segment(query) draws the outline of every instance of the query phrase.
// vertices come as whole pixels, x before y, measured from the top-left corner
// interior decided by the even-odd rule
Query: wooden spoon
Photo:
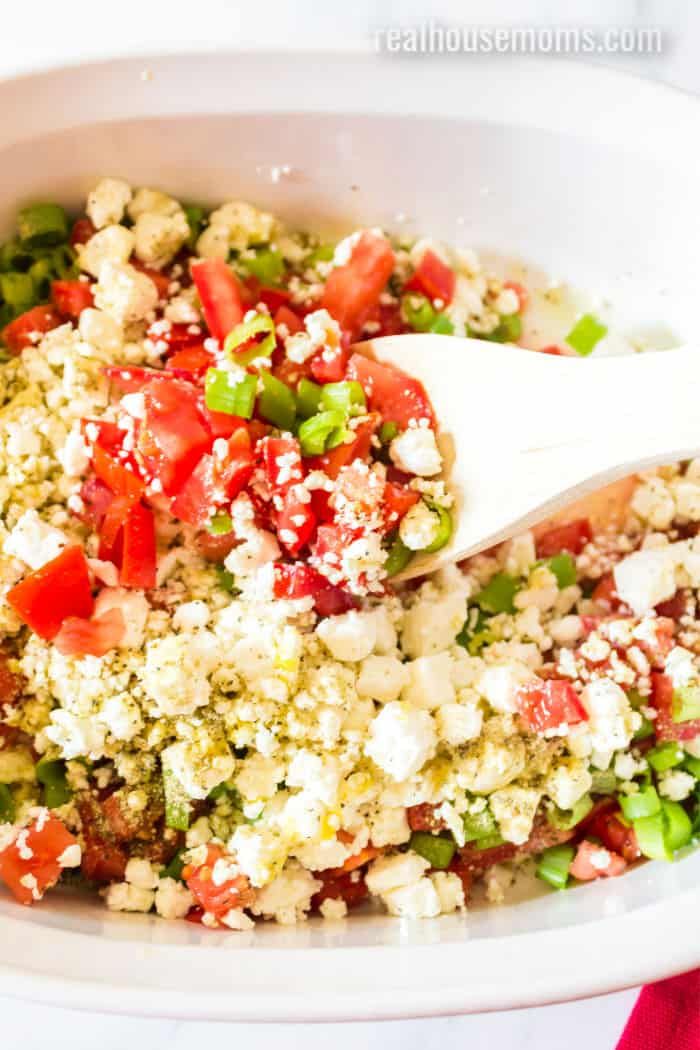
[[[529,527],[577,499],[625,475],[654,466],[700,455],[700,351],[691,348],[587,360],[528,352],[512,346],[431,334],[389,336],[360,344],[356,350],[396,366],[422,381],[434,405],[440,429],[438,439],[445,461],[445,479],[455,498],[453,535],[449,544],[433,555],[417,555],[398,578],[410,578],[484,550]]]

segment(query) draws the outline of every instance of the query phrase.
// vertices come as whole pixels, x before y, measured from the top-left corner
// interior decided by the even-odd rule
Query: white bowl
[[[697,333],[697,282],[700,271],[698,103],[676,92],[599,69],[552,62],[444,58],[434,61],[334,55],[213,54],[110,62],[25,77],[0,83],[0,225],[8,228],[19,200],[55,196],[76,207],[98,174],[121,174],[137,184],[158,185],[188,199],[250,198],[300,224],[404,226],[452,241],[522,256],[618,303],[620,316],[645,325],[668,322],[682,339]],[[411,923],[374,915],[334,924],[312,921],[295,928],[260,926],[253,934],[215,933],[191,925],[109,913],[95,905],[58,893],[31,911],[2,898],[1,992],[74,1007],[187,1017],[269,1021],[389,1018],[527,1006],[609,991],[691,968],[700,962],[696,923],[700,900],[700,853],[668,865],[648,863],[623,878],[458,917]]]

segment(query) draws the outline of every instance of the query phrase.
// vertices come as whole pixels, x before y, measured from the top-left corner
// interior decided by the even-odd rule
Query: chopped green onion
[[[430,301],[423,295],[411,292],[402,297],[401,304],[401,313],[405,321],[414,331],[425,332],[430,330],[436,318],[436,313]]]
[[[163,763],[162,768],[163,785],[165,800],[165,822],[167,827],[177,830],[188,831],[190,822],[190,801],[182,785],[170,767]]]
[[[0,784],[0,823],[13,823],[15,816],[15,807],[14,798],[11,790],[7,784]]]
[[[463,821],[465,836],[465,841],[475,841],[479,843],[483,840],[487,840],[499,835],[499,829],[496,821],[493,815],[489,809],[486,807],[478,813],[465,813],[463,816]]]
[[[683,761],[684,753],[678,742],[667,742],[657,745],[648,751],[646,755],[647,760],[651,766],[657,773],[665,771],[678,765]]]
[[[35,286],[31,276],[27,273],[12,272],[0,274],[0,293],[4,301],[15,310],[21,312],[35,304],[36,300]]]
[[[593,350],[597,344],[607,334],[608,328],[591,314],[584,314],[578,320],[565,338],[565,340],[574,351],[581,356],[588,356]]]
[[[160,875],[161,878],[172,878],[178,881],[182,881],[182,872],[185,865],[184,860],[184,850],[180,848],[174,855],[166,867],[161,870]]]
[[[254,255],[244,257],[239,259],[240,264],[244,267],[248,274],[256,278],[261,284],[269,286],[278,284],[285,270],[284,260],[280,252],[270,248],[262,248],[255,251]]]
[[[2,244],[0,248],[0,271],[5,272],[12,270],[26,271],[35,260],[34,255],[25,247],[20,244],[18,240],[12,239]]]
[[[692,756],[685,756],[683,763],[683,768],[698,780],[700,780],[700,758],[696,758]]]
[[[700,719],[700,686],[694,685],[687,685],[676,688],[673,692],[672,711],[672,718],[674,722],[683,722]]]
[[[444,507],[431,501],[425,500],[426,504],[432,512],[439,518],[436,535],[432,542],[422,550],[425,553],[433,553],[443,548],[449,541],[452,535],[453,527],[452,518],[448,510]]]
[[[49,261],[56,279],[63,279],[71,277],[77,277],[79,272],[76,265],[76,254],[73,248],[68,244],[62,244],[51,250],[46,257]]]
[[[379,437],[380,441],[384,446],[389,444],[399,435],[399,426],[393,421],[386,421],[381,424],[379,431]]]
[[[567,552],[562,552],[546,560],[545,564],[556,578],[559,589],[563,589],[576,584],[576,567],[575,562],[571,554]]]
[[[336,437],[339,430],[343,430],[346,419],[345,414],[339,410],[323,411],[304,421],[299,427],[297,435],[300,443],[302,455],[307,456],[319,455],[330,448],[332,440]]]
[[[206,373],[205,380],[205,399],[206,407],[212,411],[221,412],[247,419],[252,418],[257,388],[257,377],[253,375],[246,375],[243,379],[235,380],[234,374],[224,369],[209,368]]]
[[[310,252],[304,261],[306,266],[315,267],[317,263],[329,262],[334,258],[335,248],[333,244],[322,244]]]
[[[264,419],[285,431],[291,431],[294,425],[296,416],[296,403],[292,389],[265,370],[261,374],[263,389],[258,399],[257,409],[260,416]]]
[[[55,809],[67,803],[72,797],[72,792],[67,782],[65,761],[55,760],[42,759],[36,764],[36,778],[43,786],[44,803],[50,809]]]
[[[680,803],[664,799],[662,803],[662,809],[665,825],[665,842],[670,852],[674,853],[689,843],[692,837],[692,823],[684,808]]]
[[[23,245],[31,249],[56,245],[68,239],[69,227],[68,218],[63,208],[53,202],[31,205],[21,209],[18,215],[17,225],[20,239]]]
[[[651,859],[669,860],[669,852],[665,840],[665,828],[663,815],[660,811],[653,815],[639,818],[633,822],[633,826],[638,845],[642,854]]]
[[[364,391],[359,382],[352,380],[343,382],[329,383],[321,387],[320,404],[321,410],[328,411],[340,410],[347,416],[364,412],[366,408],[366,401]]]
[[[460,632],[456,638],[457,643],[466,648],[470,655],[477,657],[485,646],[497,640],[493,629],[489,626],[490,616],[486,615],[481,609],[472,608]]]
[[[231,516],[226,513],[218,513],[212,517],[207,530],[213,536],[227,535],[232,531],[233,527]]]
[[[553,827],[563,830],[569,830],[576,826],[586,817],[593,807],[593,802],[589,794],[584,794],[575,804],[571,810],[562,810],[555,806],[547,812],[547,817],[548,821]]]
[[[438,313],[430,327],[430,331],[435,334],[439,334],[450,335],[454,334],[454,324],[445,313]]]
[[[409,843],[409,848],[427,860],[434,869],[442,870],[448,867],[453,857],[456,848],[453,839],[420,831],[414,831],[411,836]]]
[[[661,802],[655,788],[650,785],[631,795],[621,795],[619,801],[624,816],[631,821],[652,816],[660,812]]]
[[[187,245],[191,250],[195,250],[197,241],[204,225],[205,215],[205,209],[199,205],[191,204],[185,204],[183,209],[190,231],[190,233],[187,241]]]
[[[507,315],[501,315],[499,324],[491,333],[484,335],[476,333],[477,337],[500,343],[515,343],[520,337],[522,333],[522,323],[520,315],[517,313]]]
[[[638,741],[646,739],[654,734],[655,730],[653,722],[646,717],[645,715],[641,714],[642,722],[640,728],[633,734],[633,741]]]
[[[304,419],[308,418],[316,414],[319,410],[321,402],[322,387],[309,379],[302,378],[297,387],[296,394],[297,412],[300,417]]]
[[[679,803],[663,799],[659,812],[633,821],[633,825],[639,847],[644,856],[654,859],[671,860],[674,852],[691,842],[693,831],[692,822],[685,810]]]
[[[482,611],[494,614],[503,613],[511,613],[515,612],[514,600],[515,594],[520,588],[519,582],[516,578],[505,573],[497,573],[476,596],[474,600]]]
[[[592,773],[592,782],[590,790],[593,794],[602,795],[608,795],[614,793],[616,786],[616,778],[615,773],[611,770],[594,770]]]
[[[397,533],[389,548],[387,559],[384,563],[384,568],[388,577],[393,577],[403,570],[409,563],[413,557],[413,553],[403,542]]]
[[[216,565],[219,586],[224,590],[232,592],[236,589],[234,575],[220,565]]]
[[[545,850],[541,855],[536,870],[537,877],[546,882],[557,890],[565,889],[568,883],[570,866],[574,858],[575,852],[573,848],[565,845],[558,845]]]
[[[258,313],[248,320],[240,323],[227,335],[224,344],[224,353],[243,368],[259,358],[270,357],[275,349],[276,345],[275,329],[273,320],[268,314]],[[249,349],[237,351],[237,349],[261,334],[265,337]]]
[[[31,279],[35,289],[35,293],[39,299],[44,299],[48,298],[50,290],[50,284],[53,274],[51,262],[48,258],[44,257],[39,259],[30,266],[28,275]]]

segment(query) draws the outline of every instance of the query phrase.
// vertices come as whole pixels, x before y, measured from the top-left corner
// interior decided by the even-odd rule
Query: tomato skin
[[[63,869],[58,860],[67,848],[78,845],[78,839],[67,830],[60,820],[45,810],[40,815],[9,844],[0,854],[0,878],[19,902],[25,905],[31,905],[59,880]],[[35,881],[34,888],[23,885],[22,880],[31,875]],[[32,854],[26,858],[21,854],[26,852]]]
[[[124,522],[122,536],[122,551],[120,575],[120,582],[123,586],[148,590],[156,586],[156,549],[155,524],[153,512],[141,503],[136,503],[130,509]]]
[[[197,289],[208,328],[213,338],[222,344],[229,333],[242,321],[244,314],[241,287],[237,278],[222,259],[201,259],[192,261],[191,266],[192,277]]]
[[[220,919],[226,916],[230,910],[249,907],[255,901],[255,893],[245,876],[240,875],[229,878],[219,884],[215,883],[212,877],[212,872],[217,861],[231,860],[220,846],[208,844],[205,863],[198,865],[187,865],[183,870],[183,878],[198,903],[204,911]]]
[[[539,537],[536,544],[537,556],[541,558],[550,557],[565,551],[575,555],[579,554],[593,537],[593,532],[588,518],[581,518],[566,524],[555,526]]]
[[[193,346],[177,350],[166,362],[165,368],[172,371],[190,373],[198,377],[214,364],[214,357],[201,346]]]
[[[556,345],[552,344],[538,349],[537,352],[545,354],[551,356],[568,356],[564,350],[560,347]]]
[[[454,271],[433,251],[427,250],[423,255],[417,268],[412,276],[405,286],[406,290],[415,290],[422,293],[431,300],[440,299],[447,305],[451,302],[454,294],[456,279]]]
[[[692,739],[700,733],[700,718],[683,722],[673,722],[673,695],[674,689],[672,679],[663,673],[652,672],[651,677],[652,684],[651,703],[657,710],[657,717],[654,722],[656,739],[660,741],[683,741]]]
[[[579,881],[591,881],[601,877],[614,877],[622,874],[627,869],[627,863],[621,856],[609,850],[604,849],[608,856],[607,866],[603,868],[594,865],[593,858],[600,856],[603,851],[601,847],[588,840],[584,839],[578,846],[577,853],[569,869],[571,875]]]
[[[19,355],[23,349],[36,345],[35,340],[30,337],[35,333],[41,333],[42,335],[64,323],[63,319],[53,305],[40,305],[32,308],[11,321],[2,331],[2,340],[12,355]]]
[[[353,249],[350,260],[345,265],[334,268],[328,277],[322,297],[321,304],[351,336],[358,336],[364,323],[375,306],[393,271],[395,256],[387,240],[365,231]]]
[[[273,318],[275,327],[282,325],[286,326],[290,335],[296,334],[304,329],[304,324],[295,312],[285,304],[279,306],[275,313]]]
[[[538,732],[556,728],[563,724],[573,725],[587,720],[588,716],[573,687],[569,681],[561,679],[549,679],[521,687],[516,693],[516,703],[519,711],[528,728],[533,731]]]
[[[97,231],[90,219],[86,217],[81,217],[75,221],[71,230],[70,241],[71,246],[74,247],[87,243]]]
[[[83,310],[93,306],[93,296],[92,289],[89,283],[78,280],[56,280],[51,282],[51,299],[60,315],[73,319],[77,319]]]
[[[212,508],[219,507],[232,500],[241,492],[252,476],[255,463],[247,429],[239,429],[229,438],[227,454],[223,459],[212,453],[203,456],[174,499],[171,510],[175,516],[197,527],[203,527],[210,521]]]
[[[396,527],[405,515],[419,500],[419,493],[402,485],[387,480],[384,492],[384,500],[383,498],[385,530],[390,531]]]
[[[102,370],[109,380],[121,391],[125,393],[132,393],[141,392],[147,384],[154,380],[173,380],[177,378],[172,372],[166,369],[160,369],[137,366],[105,366]]]
[[[141,498],[145,490],[145,484],[143,480],[116,460],[99,443],[94,445],[92,460],[96,476],[101,481],[117,496],[127,497],[135,501]]]
[[[64,620],[60,630],[54,639],[54,645],[64,655],[74,655],[78,656],[89,655],[100,657],[118,646],[124,635],[126,627],[122,613],[117,609],[110,609],[101,616],[90,620],[77,617],[69,617]]]
[[[402,430],[408,426],[410,420],[427,419],[431,427],[435,425],[434,411],[424,387],[419,381],[392,367],[375,361],[358,354],[352,354],[348,365],[347,378],[360,382],[367,398],[370,409],[379,413],[383,421],[396,423]]]
[[[175,494],[190,475],[199,460],[211,447],[212,438],[199,410],[199,394],[195,387],[179,379],[159,379],[152,379],[144,389],[145,405],[145,415],[139,435],[139,448],[159,478],[167,495]]]
[[[90,618],[94,605],[91,589],[89,571],[83,548],[78,546],[71,546],[65,548],[57,557],[29,574],[7,593],[7,600],[20,617],[34,632],[47,640],[52,640],[58,632],[64,620],[70,616]]]

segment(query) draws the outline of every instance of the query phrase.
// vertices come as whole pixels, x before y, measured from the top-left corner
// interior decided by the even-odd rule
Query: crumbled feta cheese
[[[407,672],[408,680],[402,691],[403,700],[415,707],[433,709],[445,704],[452,704],[455,699],[455,689],[452,679],[453,660],[449,653],[444,652],[428,656],[420,657],[404,665]]]
[[[438,515],[431,510],[423,500],[419,500],[404,516],[400,522],[399,533],[401,540],[408,549],[416,551],[423,550],[431,545],[436,538],[440,527],[440,521]]]
[[[437,736],[433,719],[427,711],[412,708],[401,702],[388,703],[370,724],[368,741],[365,745],[365,753],[395,781],[401,781],[415,774],[435,752]]]
[[[369,655],[362,662],[357,682],[357,690],[359,695],[368,697],[382,703],[386,703],[397,700],[408,679],[408,672],[406,666],[398,658],[391,656]]]
[[[158,300],[158,292],[152,279],[126,262],[105,261],[100,266],[98,280],[94,290],[95,306],[104,311],[120,324],[142,320],[156,307]]]
[[[4,541],[4,553],[17,558],[35,570],[54,559],[71,542],[65,533],[45,523],[34,509],[26,510]]]
[[[324,919],[328,921],[337,921],[346,917],[348,908],[345,901],[339,898],[326,898],[321,904],[319,910]]]
[[[98,231],[104,227],[120,223],[124,215],[126,207],[132,196],[132,190],[128,183],[120,179],[107,177],[101,179],[87,197],[86,214]]]
[[[607,678],[600,678],[589,683],[580,694],[580,699],[589,716],[588,728],[593,749],[600,752],[613,751],[626,747],[641,722],[640,716],[632,710],[625,693],[617,683]]]
[[[125,871],[125,878],[126,882],[140,889],[149,890],[155,889],[158,884],[159,879],[157,870],[153,866],[150,861],[144,858],[131,858],[127,863]]]
[[[122,614],[126,630],[119,644],[119,648],[126,649],[139,649],[143,643],[145,627],[150,608],[143,591],[111,586],[102,589],[96,598],[94,616],[101,616],[113,609],[118,609]]]
[[[693,791],[695,786],[695,779],[692,775],[681,770],[671,769],[659,775],[658,786],[659,794],[669,800],[678,802],[688,798]]]
[[[334,658],[346,662],[354,662],[363,660],[371,654],[377,638],[377,627],[375,618],[372,614],[350,610],[349,612],[321,620],[316,629],[316,633]]]
[[[117,266],[126,264],[133,252],[135,240],[133,233],[124,226],[116,225],[109,225],[95,233],[89,241],[78,249],[78,261],[81,268],[89,273],[94,277],[98,277],[104,265],[108,263]]]
[[[397,853],[377,858],[368,868],[365,881],[370,892],[374,895],[381,895],[400,887],[413,884],[420,880],[430,867],[429,862],[417,854],[410,851],[406,853]]]
[[[158,270],[169,263],[189,237],[190,230],[184,212],[179,210],[170,216],[154,212],[142,212],[138,217],[133,229],[135,240],[134,252],[138,259]]]
[[[475,683],[475,688],[488,702],[495,710],[504,713],[514,713],[518,710],[516,698],[519,689],[524,685],[536,680],[531,669],[523,663],[513,661],[488,667],[480,674]]]
[[[489,799],[493,814],[499,826],[500,833],[504,839],[517,845],[523,844],[529,837],[541,795],[538,790],[512,784],[492,792]]]
[[[638,614],[643,614],[661,602],[673,596],[676,590],[675,565],[674,553],[670,547],[659,550],[647,550],[634,552],[616,564],[613,571],[617,593],[622,601]]]
[[[154,904],[155,894],[152,889],[143,889],[125,882],[120,882],[109,885],[104,893],[107,909],[114,911],[149,912]]]
[[[290,862],[279,876],[260,890],[251,909],[254,914],[274,919],[281,924],[290,925],[304,919],[311,906],[311,898],[323,885],[310,873],[294,862]]]
[[[545,791],[560,809],[567,810],[572,809],[578,800],[590,790],[592,783],[592,777],[585,762],[575,758],[561,761],[550,773],[545,783]]]
[[[470,740],[476,739],[480,734],[483,721],[483,714],[480,708],[471,704],[447,703],[440,706],[436,713],[436,719],[439,738],[452,747],[458,747]]]
[[[388,451],[392,461],[399,469],[411,474],[428,477],[438,474],[442,468],[442,458],[436,442],[434,432],[426,427],[415,427],[406,430],[392,441]]]
[[[158,879],[154,902],[157,914],[166,919],[183,919],[195,903],[193,895],[187,887],[175,879],[167,877]]]

